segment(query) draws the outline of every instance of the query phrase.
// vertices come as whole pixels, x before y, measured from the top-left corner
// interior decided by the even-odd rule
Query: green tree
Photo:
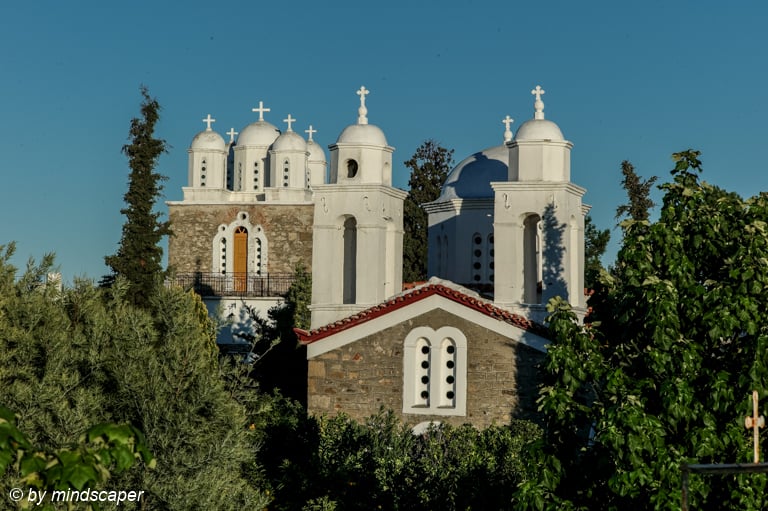
[[[255,374],[265,391],[279,390],[282,395],[306,405],[307,395],[307,365],[306,350],[298,341],[294,328],[309,329],[311,318],[309,307],[311,303],[312,276],[302,264],[298,264],[294,271],[295,279],[283,297],[283,302],[268,311],[269,322],[260,342],[256,344],[258,352],[262,355],[271,348],[268,361],[257,365]]]
[[[413,156],[404,163],[411,171],[409,182],[409,193],[404,202],[403,276],[404,281],[408,282],[425,280],[427,276],[427,250],[428,246],[427,233],[427,213],[421,208],[422,204],[436,200],[440,194],[441,188],[453,164],[453,151],[442,147],[439,143],[433,140],[427,140],[419,146]]]
[[[128,158],[131,171],[129,177],[128,190],[123,198],[128,206],[120,210],[126,217],[118,252],[114,255],[105,257],[106,264],[112,269],[113,275],[104,278],[104,284],[109,285],[113,283],[116,276],[123,276],[129,284],[131,302],[142,307],[148,306],[153,290],[163,278],[162,261],[162,248],[158,245],[163,236],[171,234],[169,222],[160,220],[161,213],[154,211],[155,204],[162,191],[162,181],[168,179],[154,170],[160,156],[167,150],[165,141],[154,137],[155,126],[159,119],[160,104],[150,96],[147,88],[142,86],[141,93],[144,99],[141,108],[141,117],[132,119],[130,130],[130,144],[123,146],[122,151]]]
[[[625,160],[621,165],[623,178],[622,181],[622,186],[627,193],[628,199],[628,204],[621,205],[617,208],[616,219],[619,219],[626,215],[631,219],[637,221],[644,221],[649,219],[650,211],[655,205],[650,196],[650,189],[657,180],[657,176],[653,176],[643,181],[635,171],[634,167],[630,162]]]
[[[540,406],[547,419],[547,434],[529,465],[540,467],[521,488],[521,497],[528,509],[679,509],[681,498],[681,463],[731,463],[751,461],[751,436],[744,428],[743,417],[751,414],[750,392],[756,388],[764,400],[768,394],[768,324],[764,312],[768,306],[768,194],[762,193],[747,200],[698,179],[701,166],[698,152],[689,150],[674,155],[673,181],[662,186],[664,196],[659,220],[653,223],[643,219],[626,221],[622,248],[619,253],[614,276],[606,276],[609,298],[603,305],[602,324],[580,325],[566,303],[555,300],[548,305],[554,342],[549,347],[545,368],[549,380],[541,395]],[[766,475],[692,477],[690,481],[690,509],[766,509]]]
[[[45,277],[51,268],[52,256],[45,256],[39,265],[32,262],[20,276],[8,262],[12,249],[0,249],[0,386],[3,404],[16,412],[18,423],[31,444],[42,452],[55,453],[79,443],[81,438],[95,423],[127,424],[145,433],[147,447],[157,460],[155,470],[130,470],[111,476],[106,487],[119,489],[134,488],[146,491],[140,505],[145,510],[234,509],[262,509],[270,500],[262,489],[257,456],[260,439],[256,429],[257,417],[270,403],[255,387],[229,377],[233,368],[220,366],[214,328],[198,295],[180,289],[159,287],[154,291],[149,309],[135,306],[129,298],[131,285],[119,276],[108,293],[87,281],[77,281],[71,289],[46,284]],[[18,479],[9,473],[0,477],[0,488],[4,496]],[[121,508],[132,509],[127,502]]]
[[[541,429],[528,421],[513,420],[509,426],[493,426],[480,431],[469,425],[458,427],[438,425],[418,436],[392,412],[382,411],[362,424],[342,414],[332,417],[301,417],[287,412],[276,417],[274,435],[294,439],[289,446],[265,445],[265,453],[270,453],[265,466],[275,480],[276,495],[271,509],[330,509],[359,510],[382,509],[422,509],[461,510],[469,509],[498,510],[514,509],[513,492],[526,472],[522,452],[526,444],[539,438]]]
[[[155,461],[146,446],[143,434],[131,425],[102,424],[92,427],[81,437],[78,444],[58,449],[54,452],[37,449],[31,444],[25,434],[17,428],[15,414],[0,404],[0,477],[6,475],[6,471],[11,472],[10,477],[15,479],[14,489],[2,492],[12,497],[14,491],[21,497],[18,501],[21,508],[26,509],[30,508],[54,511],[52,492],[57,491],[94,489],[102,487],[112,474],[118,474],[132,467],[140,459],[150,467],[155,467]],[[38,490],[38,500],[32,502],[29,491],[30,487]],[[136,498],[123,495],[123,500]],[[94,509],[89,503],[86,509]]]
[[[585,287],[588,289],[594,289],[598,282],[598,278],[603,268],[601,259],[605,252],[610,238],[610,231],[607,229],[601,230],[594,224],[590,215],[586,215],[585,220]]]

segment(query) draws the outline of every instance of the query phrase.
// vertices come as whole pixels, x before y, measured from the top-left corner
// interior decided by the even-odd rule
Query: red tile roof
[[[498,307],[483,299],[471,296],[458,290],[443,284],[427,283],[426,285],[418,286],[383,303],[354,314],[348,317],[310,331],[293,328],[302,344],[310,344],[337,333],[374,319],[433,295],[438,295],[482,313],[497,320],[506,322],[524,330],[529,331],[545,338],[549,337],[547,327],[529,320],[522,316]]]

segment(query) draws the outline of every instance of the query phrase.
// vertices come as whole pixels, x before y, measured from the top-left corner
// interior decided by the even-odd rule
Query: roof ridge
[[[481,313],[498,320],[503,321],[538,335],[546,335],[547,327],[531,320],[521,315],[500,307],[476,293],[453,282],[433,277],[428,281],[391,297],[384,302],[377,304],[325,325],[309,330],[293,328],[302,344],[308,344],[368,321],[435,294],[476,310]]]

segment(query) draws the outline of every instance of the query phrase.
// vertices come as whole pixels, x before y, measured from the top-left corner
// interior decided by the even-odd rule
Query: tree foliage
[[[21,489],[23,497],[17,501],[22,509],[32,508],[50,511],[55,509],[52,494],[54,490],[83,490],[103,486],[112,474],[118,474],[130,468],[140,460],[152,469],[155,465],[155,460],[147,448],[144,436],[139,430],[130,425],[102,424],[92,427],[81,436],[78,443],[49,452],[35,448],[24,433],[17,427],[15,414],[0,404],[0,477],[10,471],[10,477],[17,479],[20,486],[15,487],[17,491]],[[38,490],[39,500],[32,502],[29,493],[30,487]]]
[[[439,196],[442,186],[453,164],[453,150],[448,150],[433,140],[427,140],[419,146],[413,156],[404,163],[411,171],[409,182],[409,193],[404,202],[403,278],[405,282],[421,281],[427,279],[427,249],[428,245],[427,236],[427,214],[420,205],[436,200]]]
[[[270,349],[269,360],[256,366],[255,374],[262,388],[266,391],[277,390],[284,396],[306,405],[307,393],[307,366],[306,349],[301,346],[293,328],[309,329],[311,318],[310,310],[312,285],[311,274],[301,263],[294,270],[295,279],[284,296],[282,302],[268,311],[269,320],[265,325],[261,338],[256,344],[258,352],[263,355],[266,349]]]
[[[0,364],[0,386],[3,404],[16,412],[19,427],[39,452],[55,453],[77,443],[93,425],[103,423],[126,424],[144,433],[147,447],[157,460],[156,470],[132,469],[112,476],[106,484],[115,489],[140,489],[146,492],[140,504],[146,510],[233,509],[260,509],[270,501],[259,485],[257,465],[258,437],[250,426],[268,401],[258,390],[230,377],[233,369],[220,366],[213,327],[198,296],[177,288],[156,288],[149,309],[135,306],[130,299],[130,283],[119,277],[108,293],[86,281],[76,282],[73,287],[61,290],[44,282],[53,260],[48,256],[18,276],[8,261],[10,251],[0,249]],[[0,476],[0,490],[5,494],[20,481],[17,473]],[[128,502],[120,507],[131,510]]]
[[[626,215],[631,219],[637,221],[649,220],[650,211],[655,205],[650,196],[650,189],[657,180],[657,176],[653,176],[643,181],[635,171],[634,167],[630,162],[625,160],[621,165],[623,178],[622,181],[622,186],[627,193],[628,199],[628,204],[621,205],[617,208],[616,219],[619,219]]]
[[[610,231],[607,229],[601,230],[594,224],[590,215],[586,215],[585,220],[585,254],[585,287],[588,289],[594,289],[597,284],[598,278],[603,267],[601,259],[605,252],[610,238]]]
[[[383,411],[361,424],[343,415],[331,417],[300,417],[283,411],[268,428],[272,437],[286,437],[294,439],[291,445],[266,445],[264,450],[265,468],[273,479],[275,499],[270,508],[278,510],[309,509],[367,510],[374,509],[427,509],[458,510],[476,509],[499,510],[514,509],[513,492],[526,472],[522,453],[525,445],[540,437],[540,429],[528,421],[514,421],[508,426],[496,426],[478,430],[469,425],[454,427],[446,425],[434,426],[421,435],[416,435],[392,413]]]
[[[698,151],[676,153],[672,181],[662,186],[664,196],[659,221],[652,223],[642,216],[625,221],[623,244],[613,276],[605,276],[609,296],[599,305],[601,322],[580,326],[566,303],[555,300],[548,305],[554,342],[548,351],[545,369],[549,379],[539,401],[547,420],[546,440],[533,454],[541,471],[537,482],[521,486],[521,497],[528,509],[679,509],[681,498],[681,463],[745,463],[751,460],[751,435],[744,427],[743,416],[751,415],[750,394],[756,388],[764,400],[768,394],[768,260],[768,194],[762,193],[747,200],[698,179],[701,166]],[[765,475],[690,477],[690,509],[764,509],[768,504]]]
[[[158,245],[163,236],[171,234],[169,222],[160,220],[161,213],[154,211],[155,204],[162,191],[162,181],[168,179],[154,170],[160,157],[166,150],[166,141],[154,137],[155,126],[159,119],[160,106],[156,99],[151,97],[146,87],[141,87],[141,93],[144,99],[141,108],[141,118],[132,118],[130,130],[130,144],[124,145],[121,151],[128,157],[130,170],[128,190],[124,196],[126,207],[120,210],[126,216],[119,248],[115,255],[105,257],[106,264],[112,269],[113,275],[105,278],[104,283],[110,285],[117,276],[125,278],[129,284],[131,302],[144,307],[148,306],[153,290],[163,278],[162,261],[162,248]]]

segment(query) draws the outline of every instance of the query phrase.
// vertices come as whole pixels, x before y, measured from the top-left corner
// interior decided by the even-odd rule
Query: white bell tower
[[[225,186],[227,147],[223,138],[216,132],[212,130],[211,125],[215,121],[209,113],[203,121],[207,125],[206,129],[195,136],[188,151],[188,187],[209,190],[223,190]]]
[[[531,320],[542,321],[546,316],[545,305],[551,297],[560,296],[568,300],[577,313],[585,314],[586,308],[584,289],[584,218],[589,208],[581,203],[586,190],[570,182],[570,152],[573,144],[564,138],[558,126],[544,117],[544,104],[541,98],[545,91],[538,86],[530,92],[536,97],[534,118],[522,124],[513,140],[506,141],[509,152],[509,170],[507,181],[491,183],[495,193],[494,206],[494,224],[496,269],[494,287],[494,299],[497,304],[525,315]]]
[[[329,146],[331,154],[330,184],[316,186],[313,239],[313,253],[312,328],[322,326],[379,303],[402,290],[403,201],[407,193],[391,186],[391,165],[394,148],[389,146],[381,129],[368,123],[365,101],[369,91],[363,86],[356,92],[360,97],[358,122],[345,128],[339,136],[336,143]]]

